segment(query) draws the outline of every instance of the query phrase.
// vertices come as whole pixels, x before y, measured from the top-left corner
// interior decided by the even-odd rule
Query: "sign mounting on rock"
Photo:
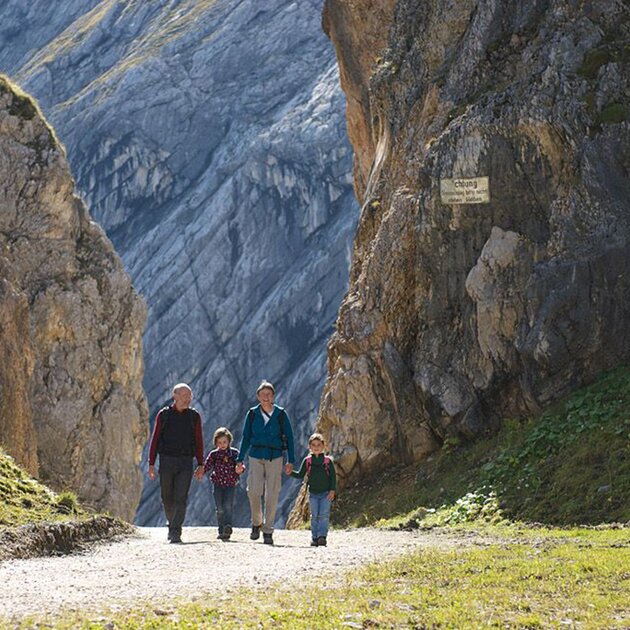
[[[489,176],[484,177],[466,178],[440,179],[440,194],[441,202],[448,205],[489,203],[490,199]]]

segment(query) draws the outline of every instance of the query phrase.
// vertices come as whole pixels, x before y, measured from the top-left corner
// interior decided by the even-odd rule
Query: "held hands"
[[[158,476],[154,465],[149,465],[148,472],[149,477],[151,480],[155,480],[157,477]]]
[[[330,490],[328,493],[327,497],[329,501],[333,501],[335,498],[336,494],[334,490]]]
[[[284,467],[285,474],[290,476],[293,471],[293,464],[289,463],[286,463]]]
[[[245,466],[243,462],[238,462],[235,467],[235,471],[237,475],[242,475],[245,470]]]

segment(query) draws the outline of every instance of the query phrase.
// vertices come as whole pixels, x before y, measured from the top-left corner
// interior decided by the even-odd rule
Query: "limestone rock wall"
[[[629,5],[615,1],[555,2],[404,0],[327,0],[324,23],[336,47],[347,93],[362,99],[350,111],[357,162],[354,181],[363,204],[354,248],[350,289],[341,307],[328,355],[328,376],[322,399],[318,426],[328,435],[344,476],[352,478],[395,463],[421,460],[450,436],[474,437],[496,429],[502,417],[532,413],[630,356],[628,307],[630,295],[630,109]],[[489,176],[491,201],[483,204],[451,205],[440,202],[440,179]],[[366,19],[371,12],[387,22]]]
[[[37,439],[33,419],[30,391],[30,385],[35,359],[30,334],[28,303],[25,293],[21,289],[12,264],[8,247],[4,246],[0,259],[0,430],[0,442],[8,452],[12,453],[19,463],[33,475],[38,474]]]
[[[132,520],[141,489],[139,462],[146,429],[146,402],[142,388],[142,332],[146,311],[106,236],[91,220],[85,206],[74,193],[74,184],[63,149],[31,100],[0,76],[0,354],[0,438],[7,451],[57,489],[73,489],[87,504]]]

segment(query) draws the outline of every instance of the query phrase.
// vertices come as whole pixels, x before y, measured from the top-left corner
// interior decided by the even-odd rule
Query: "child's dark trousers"
[[[236,488],[233,486],[224,486],[214,485],[213,492],[216,508],[219,534],[223,534],[226,526],[232,526],[233,522],[233,514],[235,494]]]

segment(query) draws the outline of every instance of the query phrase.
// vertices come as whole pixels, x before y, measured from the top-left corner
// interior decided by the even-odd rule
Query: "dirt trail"
[[[236,529],[230,542],[224,543],[216,539],[216,528],[201,527],[184,529],[184,545],[172,545],[166,542],[166,528],[140,528],[138,536],[115,542],[98,545],[84,553],[63,557],[5,561],[0,563],[0,617],[16,619],[29,615],[57,614],[64,610],[84,610],[97,611],[107,607],[129,607],[144,601],[162,607],[175,598],[191,599],[203,595],[224,594],[241,586],[256,587],[289,579],[293,581],[306,572],[318,575],[401,554],[420,547],[455,547],[476,541],[439,532],[401,532],[366,529],[331,532],[328,547],[310,548],[310,536],[308,531],[279,530],[274,533],[274,547],[249,540],[249,530]]]

